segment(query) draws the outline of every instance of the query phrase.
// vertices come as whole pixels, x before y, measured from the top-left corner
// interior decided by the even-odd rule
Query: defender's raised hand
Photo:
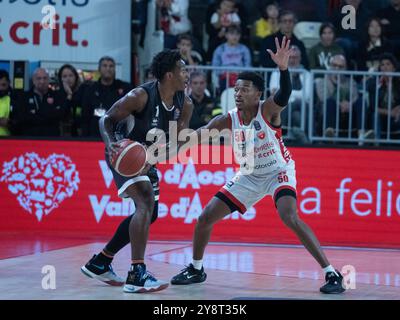
[[[270,55],[272,60],[276,63],[280,70],[286,70],[288,67],[289,58],[292,53],[292,49],[290,47],[290,42],[292,42],[285,37],[287,36],[284,36],[282,40],[282,45],[279,44],[279,42],[278,38],[275,38],[275,42],[277,50],[275,54],[271,49],[267,49],[267,51]]]

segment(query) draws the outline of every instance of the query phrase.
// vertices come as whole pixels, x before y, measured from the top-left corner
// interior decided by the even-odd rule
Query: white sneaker
[[[169,286],[169,283],[161,280],[157,280],[153,275],[146,271],[146,266],[143,264],[133,266],[131,271],[128,272],[128,276],[126,282],[124,286],[123,291],[127,293],[146,293],[159,291],[165,289]]]
[[[92,259],[84,266],[81,267],[81,272],[87,276],[98,280],[108,284],[112,286],[121,286],[125,283],[124,279],[118,276],[113,270],[111,264],[98,264],[94,262],[96,255],[94,255]]]

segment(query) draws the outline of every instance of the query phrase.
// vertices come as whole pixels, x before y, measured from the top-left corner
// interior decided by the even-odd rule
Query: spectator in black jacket
[[[96,82],[86,88],[83,95],[82,106],[82,126],[83,136],[90,137],[96,137],[100,138],[99,126],[98,125],[99,120],[114,103],[130,91],[132,88],[131,84],[116,79],[115,60],[110,57],[102,57],[99,62],[100,79]]]
[[[84,89],[87,85],[81,83],[79,75],[77,71],[71,64],[66,64],[62,66],[58,72],[59,93],[64,104],[68,106],[68,114],[64,121],[62,125],[62,136],[82,136],[82,101]]]
[[[400,55],[400,0],[390,0],[390,5],[387,7],[379,11],[377,15],[381,20],[381,22],[384,27],[384,34],[391,42],[394,48],[396,55]]]
[[[380,56],[384,53],[393,53],[392,47],[390,43],[382,34],[382,26],[380,22],[379,18],[371,18],[368,22],[365,28],[366,33],[363,39],[360,43],[357,58],[357,62],[358,70],[367,71],[376,71],[379,69],[380,61]]]
[[[44,68],[39,68],[34,71],[32,79],[33,83],[33,88],[29,91],[24,93],[17,103],[15,110],[15,118],[17,129],[21,135],[25,136],[40,137],[60,137],[60,124],[64,119],[67,113],[67,106],[62,101],[58,93],[49,89],[49,74]]]
[[[284,11],[280,14],[279,21],[279,31],[267,37],[261,42],[260,55],[260,63],[263,67],[270,68],[275,68],[276,66],[267,52],[267,49],[275,50],[275,38],[278,38],[279,43],[281,43],[284,36],[285,36],[291,41],[291,45],[295,45],[300,49],[302,58],[301,63],[305,69],[309,69],[309,64],[306,49],[303,42],[296,37],[293,32],[294,31],[294,27],[297,21],[296,15],[290,11]]]
[[[337,32],[337,42],[344,50],[346,55],[346,59],[352,69],[354,66],[354,61],[357,55],[359,44],[360,38],[361,40],[366,32],[364,27],[371,16],[371,14],[368,8],[362,0],[342,0],[342,2],[337,10],[335,10],[331,16],[331,21],[335,27]],[[342,13],[342,8],[347,5],[350,5],[354,8],[356,13],[355,18],[355,28],[344,28],[342,24],[348,20],[343,20],[346,15]]]
[[[206,76],[203,72],[195,71],[190,74],[190,78],[189,83],[191,92],[190,97],[192,100],[194,107],[192,117],[190,121],[189,128],[195,130],[207,124],[212,118],[221,113],[221,108],[215,109],[215,103],[214,99],[206,94],[207,82]]]

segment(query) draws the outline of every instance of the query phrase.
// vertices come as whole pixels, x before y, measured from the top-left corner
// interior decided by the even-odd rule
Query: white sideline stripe
[[[134,142],[125,148],[118,157],[116,162],[115,169],[117,172],[119,174],[125,177],[129,177],[135,175],[136,173],[132,175],[126,175],[122,174],[119,170],[119,166],[122,159],[126,154],[129,150],[136,146],[138,146],[142,147],[145,152],[145,161],[143,165],[139,171],[137,172],[140,172],[145,167],[147,160],[147,154],[146,150],[143,146],[143,145],[137,142]]]

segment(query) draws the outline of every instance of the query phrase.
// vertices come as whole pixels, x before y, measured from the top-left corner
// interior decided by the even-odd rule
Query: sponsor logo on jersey
[[[263,131],[257,133],[257,137],[261,140],[263,140],[266,136],[265,132]]]

